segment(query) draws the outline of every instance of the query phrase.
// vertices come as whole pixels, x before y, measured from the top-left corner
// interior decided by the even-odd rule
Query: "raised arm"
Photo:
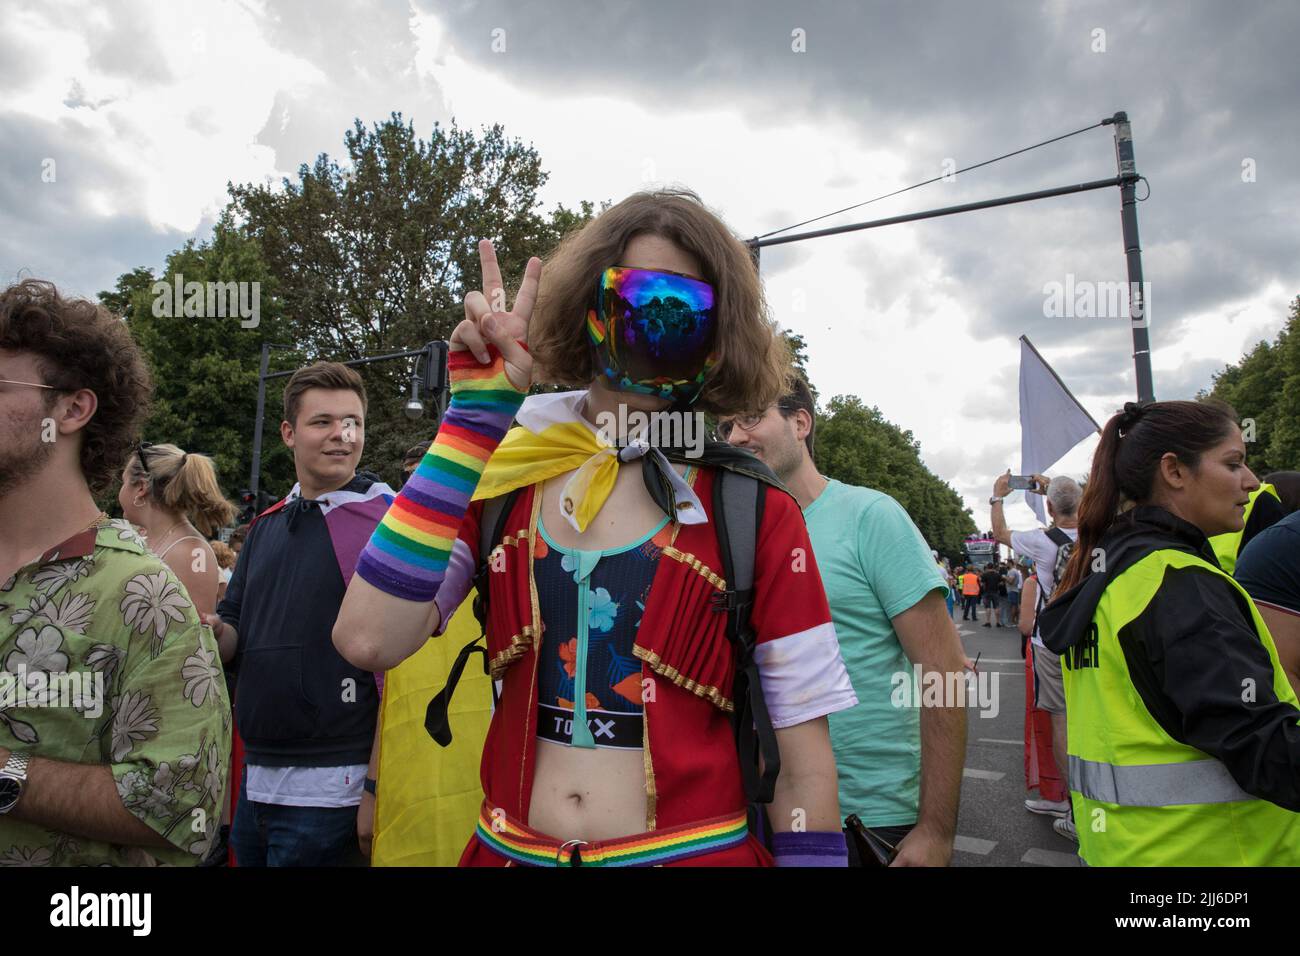
[[[993,536],[997,542],[1011,548],[1011,531],[1007,524],[1003,504],[1000,500],[991,504],[991,516]],[[993,495],[1001,498],[1007,496],[1010,492],[1009,484],[1010,470],[997,478],[993,490]]]
[[[434,598],[442,581],[459,529],[487,460],[505,433],[529,386],[533,363],[524,344],[541,271],[540,259],[530,259],[512,312],[494,311],[490,304],[504,303],[503,285],[491,243],[480,242],[484,288],[465,297],[465,318],[451,335],[449,365],[452,398],[433,444],[371,537],[359,559],[332,632],[335,646],[350,663],[368,671],[388,670],[415,652],[442,621]]]

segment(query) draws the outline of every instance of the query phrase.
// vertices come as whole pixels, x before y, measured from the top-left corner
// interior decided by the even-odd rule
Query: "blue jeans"
[[[1013,609],[1019,608],[1020,598],[1020,591],[1009,591],[1002,604],[1002,623],[1007,626],[1012,625]]]
[[[239,867],[350,866],[367,866],[358,844],[356,806],[333,808],[297,807],[254,802],[246,798],[246,777],[240,792],[229,840]]]

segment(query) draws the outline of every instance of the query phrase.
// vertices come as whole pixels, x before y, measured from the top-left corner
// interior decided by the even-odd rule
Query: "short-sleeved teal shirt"
[[[855,812],[866,826],[897,826],[917,822],[920,782],[920,717],[918,708],[895,706],[896,673],[906,675],[910,686],[911,666],[890,621],[934,590],[946,595],[947,587],[924,539],[904,509],[889,494],[832,480],[804,512],[817,563],[825,586],[842,655],[859,700],[858,706],[830,715],[830,730],[839,776],[839,797],[842,816]]]

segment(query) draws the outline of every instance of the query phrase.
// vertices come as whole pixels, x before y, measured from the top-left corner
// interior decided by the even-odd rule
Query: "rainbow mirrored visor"
[[[653,395],[674,401],[693,401],[715,362],[714,348],[716,332],[713,287],[705,282],[679,273],[611,266],[598,276],[593,307],[588,311],[587,330],[597,361],[597,371],[613,390]]]

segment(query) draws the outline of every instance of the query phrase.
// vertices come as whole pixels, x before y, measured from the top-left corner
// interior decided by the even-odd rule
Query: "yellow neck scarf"
[[[585,391],[530,396],[516,413],[517,426],[511,429],[492,455],[474,493],[473,500],[493,498],[577,469],[561,491],[561,512],[568,523],[579,533],[584,532],[612,492],[620,462],[619,449],[608,443],[588,424],[579,411]],[[676,491],[679,511],[673,518],[683,524],[703,523],[706,519],[701,503],[686,483],[669,467],[667,471]]]

